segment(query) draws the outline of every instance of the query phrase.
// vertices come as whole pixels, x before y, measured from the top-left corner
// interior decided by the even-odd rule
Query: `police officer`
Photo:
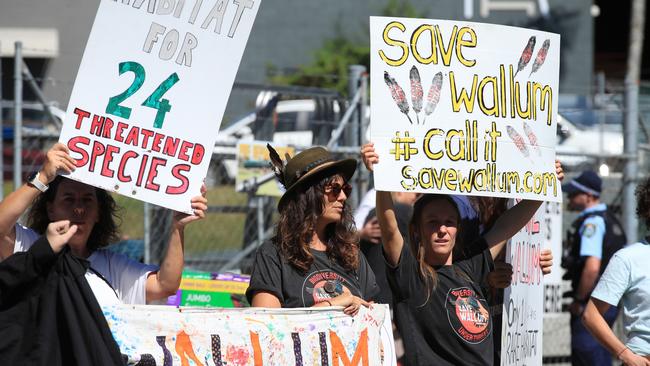
[[[563,191],[568,194],[569,201],[568,206],[569,210],[581,212],[572,225],[572,229],[569,233],[569,250],[563,261],[563,266],[568,270],[565,278],[571,279],[573,299],[569,308],[571,315],[571,333],[572,365],[587,365],[592,366],[611,365],[612,360],[609,352],[596,341],[581,323],[581,316],[592,291],[609,258],[613,254],[604,249],[606,237],[606,214],[607,206],[600,202],[602,179],[594,171],[584,171],[579,177],[563,185]],[[604,316],[610,328],[616,317],[616,308],[612,307]]]

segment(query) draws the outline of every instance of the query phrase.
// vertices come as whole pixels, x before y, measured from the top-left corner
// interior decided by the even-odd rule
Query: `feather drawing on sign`
[[[442,72],[437,72],[434,76],[431,86],[427,95],[426,103],[424,111],[425,115],[423,122],[423,125],[426,120],[427,116],[433,113],[438,103],[440,98],[440,94],[442,86],[443,78]]]
[[[542,46],[538,52],[534,61],[531,72],[529,75],[529,77],[540,68],[543,64],[547,55],[550,45],[550,40],[548,39],[544,41]]]
[[[391,76],[385,71],[384,74],[384,79],[386,83],[389,88],[393,99],[402,113],[406,115],[410,123],[412,124],[412,120],[410,118],[408,114],[409,110],[409,106],[404,92],[403,90]]]
[[[529,152],[525,142],[522,136],[512,127],[511,126],[507,126],[507,132],[510,138],[518,149],[525,157],[529,157]]]
[[[536,152],[537,154],[541,156],[541,152],[538,144],[537,137],[534,133],[532,129],[529,125],[528,123],[524,122],[523,125],[524,131],[530,142],[530,144]]]
[[[527,65],[532,57],[536,42],[536,37],[532,35],[528,41],[528,42],[521,55],[518,63],[517,70],[514,74],[515,78],[519,71],[523,70]]]
[[[411,95],[412,107],[416,115],[416,120],[419,125],[419,113],[422,109],[423,91],[420,75],[418,69],[414,65],[410,71]]]

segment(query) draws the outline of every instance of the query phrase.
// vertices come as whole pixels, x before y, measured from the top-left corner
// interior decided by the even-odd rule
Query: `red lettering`
[[[178,148],[178,144],[180,140],[181,139],[171,137],[167,136],[169,137],[166,137],[163,149],[163,153],[169,156],[175,156]]]
[[[128,182],[132,181],[131,176],[128,176],[124,175],[125,167],[129,159],[136,158],[139,156],[136,152],[132,151],[126,151],[123,155],[118,168],[118,180],[122,182]]]
[[[113,128],[113,124],[114,122],[109,117],[105,117],[104,124],[102,131],[102,136],[106,138],[111,138],[111,129]]]
[[[147,161],[148,161],[148,155],[143,155],[140,167],[138,174],[137,180],[136,181],[136,185],[140,187],[141,185],[142,187],[142,182],[144,175],[145,170]]]
[[[97,141],[94,141],[92,150],[91,154],[91,158],[89,168],[88,170],[93,173],[95,168],[95,163],[97,159],[100,155],[104,154],[105,150],[105,149],[104,145]]]
[[[99,136],[101,135],[102,129],[104,122],[104,117],[102,117],[98,115],[94,115],[93,118],[90,129],[90,134],[93,134]]]
[[[195,165],[199,165],[201,162],[203,158],[205,152],[205,148],[200,144],[196,143],[194,147],[191,163]]]
[[[77,120],[75,124],[75,129],[80,129],[82,123],[84,119],[90,117],[91,113],[81,109],[77,107],[77,108],[74,109],[74,112],[77,116]]]
[[[78,146],[80,144],[86,146],[90,144],[90,139],[86,137],[82,136],[72,137],[68,142],[68,147],[71,152],[77,153],[81,155],[81,158],[77,159],[75,163],[76,167],[81,167],[85,165],[88,161],[89,157],[86,149]],[[75,112],[76,114],[76,109]]]
[[[110,163],[112,162],[114,157],[113,156],[114,153],[119,153],[120,149],[121,148],[111,145],[107,145],[106,147],[106,151],[102,167],[101,175],[103,176],[112,178],[114,175],[114,171],[109,168]]]
[[[123,131],[128,125],[122,122],[118,122],[116,129],[115,140],[119,142],[123,142],[124,139],[122,135]]]
[[[158,173],[158,166],[165,166],[167,161],[163,159],[155,157],[152,157],[146,184],[145,188],[150,190],[159,191],[160,185],[154,182],[154,180]]]
[[[180,164],[172,167],[172,176],[180,181],[182,183],[178,186],[174,187],[168,186],[165,193],[170,194],[182,194],[186,192],[189,186],[189,179],[181,173],[184,172],[189,172],[190,168],[190,165],[184,164]]]
[[[180,150],[178,156],[178,158],[182,160],[187,161],[189,160],[189,156],[187,155],[187,151],[192,145],[193,144],[187,141],[183,141],[181,145]]]
[[[141,147],[145,149],[147,148],[149,138],[153,136],[154,134],[155,133],[151,130],[143,129],[142,128],[141,133],[143,136],[142,145]]]
[[[156,133],[153,140],[152,145],[152,150],[156,152],[159,152],[160,150],[160,144],[165,135],[157,133]]]
[[[138,146],[139,128],[135,126],[133,126],[129,132],[126,138],[124,143],[128,145],[137,146]]]

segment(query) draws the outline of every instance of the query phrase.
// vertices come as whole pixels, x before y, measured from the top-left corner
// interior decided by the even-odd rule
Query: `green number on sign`
[[[110,98],[106,108],[106,113],[127,119],[129,119],[131,114],[132,109],[127,107],[122,106],[119,104],[141,89],[145,79],[145,70],[143,66],[136,62],[130,61],[128,62],[123,62],[119,64],[119,75],[129,71],[134,73],[135,77],[133,82],[127,90],[120,94]],[[171,110],[171,106],[168,99],[160,99],[179,79],[177,74],[173,73],[164,81],[156,89],[142,104],[144,106],[157,109],[156,116],[154,122],[154,128],[162,128],[164,120],[165,114]]]
[[[129,119],[131,112],[131,108],[126,107],[119,105],[119,104],[139,90],[142,85],[143,85],[145,77],[145,70],[139,63],[130,61],[128,62],[123,62],[119,64],[119,74],[121,75],[126,72],[133,72],[135,75],[133,82],[126,91],[110,98],[106,108],[106,113],[121,117],[127,119]]]
[[[158,110],[155,119],[154,124],[154,128],[162,128],[163,123],[164,119],[166,113],[171,110],[171,106],[167,99],[160,99],[175,83],[179,81],[179,76],[175,73],[173,73],[164,81],[157,88],[142,104],[144,106],[150,107]]]

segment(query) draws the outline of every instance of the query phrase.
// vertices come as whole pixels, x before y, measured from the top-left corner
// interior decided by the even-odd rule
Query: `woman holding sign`
[[[204,186],[200,195],[192,199],[193,216],[177,212],[174,216],[169,246],[160,268],[133,261],[125,256],[103,249],[117,238],[117,206],[111,195],[104,190],[62,177],[56,174],[70,172],[75,168],[75,162],[69,154],[66,146],[59,143],[49,150],[43,168],[31,177],[28,182],[5,198],[0,204],[0,234],[3,240],[0,246],[0,255],[2,259],[14,253],[28,250],[52,221],[68,220],[78,229],[68,243],[72,254],[89,260],[89,267],[85,276],[101,306],[118,303],[141,304],[165,298],[175,293],[179,287],[183,268],[184,230],[186,224],[204,218],[207,207]],[[31,229],[16,223],[18,219],[31,205],[28,219]]]
[[[416,201],[409,227],[409,238],[403,238],[398,229],[390,193],[377,191],[377,215],[379,219],[385,258],[389,267],[387,274],[396,300],[408,304],[398,310],[408,313],[395,315],[412,320],[408,330],[415,333],[411,342],[405,342],[406,354],[411,356],[411,363],[419,365],[493,365],[492,318],[480,284],[494,267],[493,260],[504,248],[507,240],[525,225],[541,205],[541,201],[524,200],[501,215],[489,231],[475,239],[474,247],[484,247],[483,251],[464,260],[454,262],[453,250],[460,233],[460,214],[455,202],[449,195],[435,194],[425,194]],[[373,165],[380,160],[371,143],[363,146],[361,151],[363,160],[367,168],[372,171]],[[556,171],[559,179],[564,178],[561,166],[557,162]],[[541,263],[547,273],[551,263]]]
[[[354,315],[378,293],[374,275],[359,248],[358,237],[350,209],[346,201],[352,189],[348,182],[356,170],[357,161],[353,159],[335,160],[325,148],[314,147],[301,152],[291,159],[288,155],[286,165],[271,146],[267,144],[276,177],[286,189],[278,204],[280,218],[273,238],[258,249],[255,260],[249,288],[245,294],[253,307],[284,307],[343,306],[345,314]]]

